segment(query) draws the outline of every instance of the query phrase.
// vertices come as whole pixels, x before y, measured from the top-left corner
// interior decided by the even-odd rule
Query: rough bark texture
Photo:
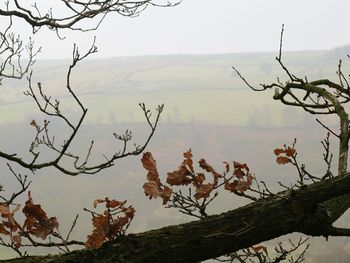
[[[68,254],[57,256],[31,257],[23,259],[4,260],[0,262],[88,262],[195,262],[223,255],[292,232],[300,232],[313,236],[341,234],[341,230],[332,227],[332,223],[340,216],[337,212],[338,209],[344,211],[343,202],[336,201],[349,197],[345,194],[350,193],[350,173],[329,180],[307,186],[295,191],[278,192],[278,196],[260,200],[240,208],[219,215],[215,215],[203,220],[167,227],[138,234],[132,234],[104,244],[99,250],[79,250]]]

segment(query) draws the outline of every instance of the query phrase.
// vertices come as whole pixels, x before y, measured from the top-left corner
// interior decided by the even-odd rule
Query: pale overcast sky
[[[137,18],[129,18],[111,14],[105,19],[98,31],[92,33],[84,34],[77,32],[62,32],[68,39],[60,42],[51,31],[41,30],[36,37],[37,44],[43,47],[41,58],[70,58],[73,41],[86,48],[91,41],[96,34],[99,53],[93,57],[105,57],[164,54],[198,54],[244,52],[259,51],[273,51],[278,49],[279,36],[282,22],[286,29],[284,41],[286,50],[327,49],[350,44],[349,22],[350,10],[350,0],[225,0],[183,0],[180,5],[172,8],[158,8],[150,7]]]

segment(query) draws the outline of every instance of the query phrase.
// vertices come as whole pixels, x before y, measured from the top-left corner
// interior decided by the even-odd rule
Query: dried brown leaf
[[[156,160],[155,160],[150,152],[145,152],[141,160],[142,163],[144,168],[148,171],[155,172],[153,171],[157,171],[156,164]]]
[[[207,198],[209,197],[212,190],[213,190],[214,184],[208,183],[209,184],[204,184],[199,187],[196,188],[196,192],[194,196],[197,199],[203,198]]]
[[[276,162],[279,164],[286,164],[290,162],[290,159],[287,157],[283,156],[279,156],[276,158]]]
[[[148,181],[150,182],[146,182],[143,186],[144,190],[146,196],[149,196],[149,199],[156,198],[161,196],[161,193],[159,185],[154,181]]]

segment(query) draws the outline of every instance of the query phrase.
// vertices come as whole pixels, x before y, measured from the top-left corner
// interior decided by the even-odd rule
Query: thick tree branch
[[[349,230],[332,227],[334,217],[316,217],[320,204],[350,192],[350,173],[294,190],[281,192],[277,195],[284,197],[272,197],[260,200],[234,210],[218,215],[210,216],[206,219],[178,225],[167,227],[138,234],[132,234],[104,244],[99,250],[81,250],[58,256],[36,256],[13,260],[4,260],[0,262],[51,262],[57,260],[61,262],[127,262],[176,262],[180,258],[182,262],[195,262],[219,256],[248,247],[258,243],[290,233],[299,232],[314,236],[349,235]]]

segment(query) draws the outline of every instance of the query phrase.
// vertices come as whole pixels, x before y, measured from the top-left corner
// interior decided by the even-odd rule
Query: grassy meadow
[[[282,127],[286,125],[285,120],[291,113],[299,123],[304,119],[299,111],[285,108],[271,99],[273,92],[259,93],[251,91],[242,81],[233,70],[232,66],[236,67],[252,85],[257,86],[261,83],[271,83],[280,77],[281,81],[288,80],[274,59],[275,53],[249,53],[245,54],[157,56],[117,58],[83,61],[76,69],[73,75],[71,83],[74,90],[89,109],[87,124],[105,124],[119,122],[144,122],[143,116],[136,105],[141,101],[152,107],[165,102],[166,108],[161,121],[175,123],[195,123],[219,125]],[[336,79],[335,73],[340,53],[333,50],[328,51],[310,51],[285,53],[285,62],[291,72],[301,77],[308,76],[308,80],[323,78]],[[65,76],[69,63],[68,59],[60,61],[39,61],[34,70],[32,84],[35,88],[36,82],[41,82],[46,92],[51,96],[62,101],[62,109],[72,114],[77,110],[76,105],[70,99],[65,88]],[[22,93],[28,85],[27,80],[17,81],[4,81],[0,107],[0,123],[26,121],[35,110],[35,106]]]
[[[112,154],[121,145],[113,140],[112,132],[120,133],[128,129],[132,129],[136,143],[142,143],[148,131],[142,111],[137,106],[139,102],[144,102],[153,110],[157,104],[165,103],[165,109],[159,126],[147,150],[154,154],[162,176],[175,169],[182,160],[182,153],[191,148],[194,154],[194,160],[204,158],[219,171],[223,170],[222,161],[233,161],[246,162],[259,180],[263,180],[274,190],[279,190],[277,181],[288,183],[295,181],[295,171],[290,167],[276,165],[272,149],[292,142],[296,137],[298,154],[313,173],[322,174],[325,166],[322,162],[322,149],[320,141],[327,134],[311,117],[296,109],[284,107],[272,99],[273,91],[264,93],[251,91],[232,70],[233,65],[254,85],[276,81],[277,76],[283,81],[288,80],[274,59],[276,53],[248,53],[242,54],[149,56],[85,60],[77,67],[71,82],[73,89],[89,110],[86,121],[78,135],[78,141],[72,145],[72,151],[85,154],[91,140],[95,140],[92,158],[95,163],[103,159],[103,154]],[[40,171],[31,178],[33,182],[31,188],[34,201],[40,202],[50,216],[57,216],[63,232],[67,231],[76,213],[80,215],[76,230],[72,234],[74,238],[84,240],[91,229],[91,220],[82,208],[91,208],[94,199],[107,196],[128,201],[135,206],[137,213],[130,232],[139,232],[158,227],[192,220],[174,210],[162,208],[159,200],[148,200],[144,195],[142,187],[146,175],[138,156],[119,161],[114,167],[93,176],[68,177],[52,169]],[[1,149],[29,156],[26,152],[35,133],[30,123],[33,118],[39,122],[44,119],[31,100],[22,94],[28,85],[26,80],[18,81],[6,80],[1,88],[0,111]],[[286,64],[294,74],[301,77],[308,76],[309,80],[323,78],[336,79],[337,60],[345,57],[347,47],[322,51],[286,52],[284,56]],[[69,64],[68,60],[56,61],[39,61],[34,68],[32,86],[40,82],[48,95],[61,100],[62,111],[75,121],[79,115],[79,109],[65,89],[65,75]],[[321,238],[311,240],[312,247],[307,258],[309,263],[322,262],[336,253],[341,258],[337,263],[350,262],[349,238],[330,238],[327,243]],[[246,203],[241,199],[224,192],[211,209],[210,213],[220,213]],[[2,182],[6,191],[14,191],[18,187],[6,167],[5,162],[1,160]],[[62,122],[51,119],[52,127],[50,131],[62,137],[68,131]],[[0,258],[13,257],[13,253],[0,247]],[[348,225],[348,214],[339,221],[339,225]],[[327,117],[331,125],[336,125],[336,120]],[[336,149],[336,142],[332,139],[332,150]],[[35,253],[47,253],[47,250],[35,250]],[[267,244],[272,247],[278,241],[274,240]],[[16,167],[22,174],[29,172]],[[344,71],[350,68],[344,62]],[[52,254],[58,250],[49,250]]]

